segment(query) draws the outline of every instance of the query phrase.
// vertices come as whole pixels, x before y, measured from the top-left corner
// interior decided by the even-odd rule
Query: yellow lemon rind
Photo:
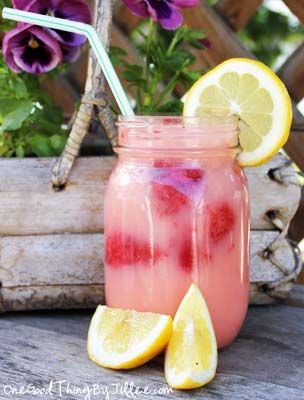
[[[218,78],[226,72],[240,72],[236,67],[245,67],[244,71],[246,74],[248,67],[259,72],[251,75],[259,78],[258,74],[263,74],[263,79],[267,78],[271,86],[275,87],[279,98],[273,99],[277,102],[278,100],[282,102],[280,109],[280,115],[278,116],[280,120],[279,127],[279,135],[276,135],[275,140],[270,143],[269,149],[260,155],[252,156],[252,152],[241,152],[239,156],[239,161],[242,166],[257,166],[266,162],[276,154],[284,145],[287,142],[292,120],[292,108],[291,101],[286,88],[284,84],[272,70],[259,61],[245,58],[234,58],[223,62],[200,78],[192,87],[187,94],[184,107],[184,116],[194,116],[199,104],[198,100],[199,95],[202,91],[202,86],[210,80],[214,83],[218,83]],[[257,148],[261,149],[262,145]],[[233,69],[229,70],[230,66]],[[208,87],[211,83],[205,86]],[[274,126],[275,122],[271,125]]]
[[[194,371],[186,371],[178,372],[170,367],[171,350],[170,345],[170,340],[167,347],[165,357],[165,375],[167,383],[174,389],[194,389],[205,385],[214,379],[216,372],[218,359],[217,352],[217,344],[212,322],[209,313],[207,305],[201,292],[196,285],[192,284],[182,301],[174,318],[173,323],[173,330],[171,338],[172,338],[179,320],[183,318],[184,308],[189,300],[190,302],[192,296],[196,296],[201,305],[202,316],[206,322],[210,336],[212,350],[210,356],[210,368],[207,370],[201,370],[200,372]]]
[[[135,348],[131,349],[125,353],[115,353],[105,351],[98,335],[98,324],[107,306],[98,305],[90,324],[87,343],[87,350],[90,360],[102,367],[114,369],[129,369],[137,367],[145,363],[153,358],[164,350],[170,338],[172,331],[172,320],[171,316],[159,314],[159,320],[157,324],[151,331],[149,336],[145,341]]]

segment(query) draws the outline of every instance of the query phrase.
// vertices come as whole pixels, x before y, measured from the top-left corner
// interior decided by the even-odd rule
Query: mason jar
[[[249,237],[249,203],[246,177],[237,160],[239,150],[237,122],[235,117],[208,117],[200,118],[137,116],[130,118],[121,117],[118,122],[119,132],[119,143],[115,150],[118,155],[118,161],[107,185],[104,208],[105,234],[105,283],[106,301],[109,306],[174,315],[191,282],[199,286],[207,302],[215,330],[219,348],[228,345],[237,336],[247,312],[249,289],[249,266],[248,259]]]

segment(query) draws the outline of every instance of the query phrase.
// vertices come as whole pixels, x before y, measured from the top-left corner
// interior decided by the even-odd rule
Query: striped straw
[[[79,22],[38,14],[5,7],[2,12],[2,16],[3,18],[34,25],[85,35],[88,39],[93,49],[107,81],[111,89],[123,116],[134,116],[134,113],[124,90],[114,68],[104,47],[95,29],[90,25]]]

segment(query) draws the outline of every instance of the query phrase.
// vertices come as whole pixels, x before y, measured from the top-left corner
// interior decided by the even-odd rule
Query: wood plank
[[[239,0],[219,0],[215,5],[215,9],[223,16],[232,28],[236,31],[242,30],[248,23],[251,18],[262,3],[262,0],[244,0],[240,2]]]
[[[299,102],[303,99],[304,95],[304,42],[288,57],[288,58],[280,68],[277,72],[280,77],[285,83],[288,88],[290,94],[295,101]],[[304,9],[304,1],[302,6]]]
[[[103,231],[103,198],[106,183],[116,161],[114,157],[94,157],[90,158],[79,158],[74,167],[65,190],[58,192],[54,191],[51,185],[50,178],[54,159],[0,159],[0,165],[0,235],[23,235],[61,233],[97,233]],[[279,213],[284,224],[288,223],[297,210],[300,194],[300,188],[293,184],[285,186],[274,181],[268,176],[268,171],[284,164],[285,160],[282,156],[278,156],[270,162],[258,168],[251,168],[246,171],[248,177],[251,196],[252,216],[251,223],[253,229],[273,229],[273,225],[265,218],[265,213],[272,209]],[[293,169],[289,168],[284,172],[295,176]]]
[[[86,341],[88,326],[92,313],[62,313],[33,315],[9,315],[1,318],[0,331],[0,347],[1,361],[0,382],[0,396],[4,398],[4,384],[16,387],[32,384],[37,387],[48,387],[52,379],[56,382],[62,379],[62,398],[79,399],[80,394],[66,393],[67,382],[71,383],[69,389],[84,388],[92,388],[94,384],[113,392],[117,385],[121,388],[133,382],[133,393],[137,386],[141,393],[136,398],[144,400],[152,398],[151,394],[144,394],[145,385],[156,392],[152,397],[157,400],[170,399],[243,400],[247,399],[276,400],[302,400],[304,396],[304,385],[303,381],[304,365],[300,344],[304,333],[302,310],[296,307],[278,306],[279,307],[251,308],[244,326],[235,342],[229,347],[219,353],[219,365],[215,380],[203,388],[190,391],[168,391],[163,372],[163,356],[158,357],[140,368],[127,371],[115,371],[101,368],[89,361],[86,352]],[[126,393],[114,393],[110,398],[121,400],[126,399]],[[58,382],[53,388],[53,398],[60,398]],[[101,393],[97,398],[105,398]],[[161,394],[160,389],[166,392]]]
[[[19,159],[1,160],[0,177],[0,189],[1,193],[0,200],[0,235],[57,233],[72,232],[100,232],[103,228],[103,198],[105,185],[115,163],[115,158],[96,158],[78,159],[72,171],[67,185],[64,191],[58,192],[54,191],[50,180],[54,159]]]
[[[291,12],[295,14],[301,23],[304,24],[304,0],[283,0],[283,1],[289,8]]]
[[[26,236],[16,237],[0,237],[0,273],[2,308],[7,311],[12,310],[18,310],[56,308],[76,308],[92,306],[97,304],[104,300],[103,288],[104,284],[103,263],[103,234],[67,234],[61,235]],[[278,233],[274,231],[251,231],[250,260],[251,267],[250,280],[252,284],[251,293],[251,302],[255,304],[273,302],[275,299],[266,295],[260,291],[261,283],[274,282],[284,277],[284,273],[264,257],[265,249],[277,238]],[[273,257],[291,273],[294,268],[294,256],[291,248],[286,240],[282,239],[273,253]],[[278,291],[286,290],[285,297],[291,288],[289,284]],[[276,291],[272,294],[275,298]]]
[[[203,51],[199,50],[194,52],[200,65],[200,69],[204,70],[207,66],[212,67],[217,65],[227,59],[234,57],[247,57],[252,58],[253,56],[239,40],[236,35],[230,27],[219,14],[208,4],[206,0],[202,0],[195,10],[191,9],[187,9],[183,10],[184,19],[186,24],[193,28],[205,30],[208,34],[208,38],[212,44],[211,48],[206,49]]]
[[[292,131],[287,142],[284,147],[284,149],[288,155],[303,173],[304,171],[304,156],[303,158],[304,150],[304,130],[292,130]]]
[[[84,285],[56,285],[34,286],[5,287],[0,290],[1,298],[2,296],[0,307],[1,312],[6,311],[17,311],[40,310],[49,310],[58,309],[62,310],[67,309],[84,309],[93,308],[100,304],[105,304],[104,291],[104,285],[94,285],[86,284]],[[48,259],[45,263],[48,264]]]

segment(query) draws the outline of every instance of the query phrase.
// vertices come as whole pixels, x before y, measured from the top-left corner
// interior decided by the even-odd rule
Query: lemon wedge
[[[133,310],[126,310],[104,306],[98,306],[92,319],[88,334],[87,349],[89,357],[91,360],[101,366],[116,369],[127,369],[136,367],[145,363],[164,350],[169,340],[172,330],[172,320],[171,316],[146,312],[137,312]]]
[[[190,389],[199,387],[204,385],[213,379],[215,375],[217,366],[217,347],[216,338],[207,306],[203,296],[198,287],[192,284],[181,303],[174,318],[173,325],[173,332],[168,344],[165,356],[165,374],[167,382],[172,388],[179,389]]]
[[[256,166],[268,161],[287,141],[290,130],[292,118],[292,108],[291,101],[285,86],[275,73],[261,62],[244,58],[234,58],[223,62],[200,78],[192,87],[185,98],[184,111],[184,116],[202,116],[209,115],[220,116],[237,115],[239,119],[239,141],[242,151],[239,155],[239,161],[242,166]]]

